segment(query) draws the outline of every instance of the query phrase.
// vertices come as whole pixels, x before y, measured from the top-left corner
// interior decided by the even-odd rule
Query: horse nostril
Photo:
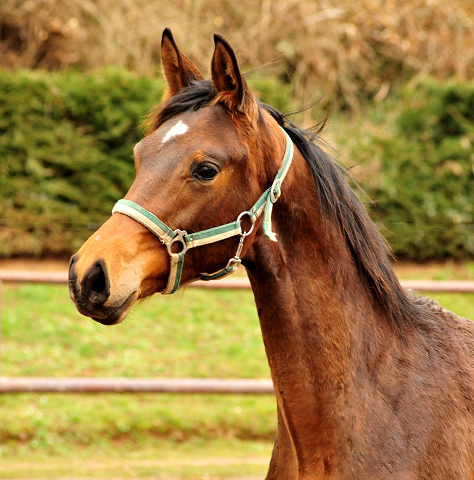
[[[93,305],[100,306],[104,304],[110,295],[110,290],[109,281],[106,268],[103,261],[99,260],[91,269],[84,281],[84,294]]]
[[[77,259],[77,255],[73,255],[70,260],[69,269],[68,279],[69,281],[69,290],[70,296],[73,301],[78,297],[77,276],[75,270],[75,264]]]
[[[72,256],[69,263],[69,276],[72,277],[76,278],[75,271],[74,267],[77,259],[77,254],[76,254]]]

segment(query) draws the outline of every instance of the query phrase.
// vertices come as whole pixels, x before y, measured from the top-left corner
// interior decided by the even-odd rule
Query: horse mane
[[[327,217],[341,229],[351,253],[360,276],[365,280],[374,300],[396,331],[402,332],[407,327],[414,326],[434,315],[427,299],[413,295],[402,288],[391,266],[388,245],[378,230],[346,179],[349,175],[347,169],[338,163],[317,144],[324,143],[317,133],[299,128],[283,114],[271,106],[258,102],[259,108],[267,111],[288,134],[309,165],[315,181],[320,207]],[[195,110],[211,105],[216,98],[216,92],[210,80],[201,80],[193,83],[168,99],[165,103],[152,112],[147,122],[147,134],[151,133],[167,120],[190,109]]]
[[[162,104],[159,104],[150,114],[146,119],[144,123],[146,134],[149,135],[165,122],[175,116],[188,110],[198,110],[211,104],[217,98],[217,93],[210,80],[193,81],[191,85],[183,89],[172,96]]]
[[[366,281],[374,299],[396,330],[401,331],[406,327],[419,324],[421,319],[427,319],[433,315],[433,310],[429,306],[429,300],[406,291],[400,284],[390,263],[392,257],[389,246],[369,216],[365,208],[346,179],[355,183],[347,168],[334,160],[332,156],[325,152],[318,144],[328,146],[318,135],[324,126],[325,120],[316,132],[300,129],[282,113],[270,106],[262,104],[263,108],[284,128],[311,168],[316,186],[320,207],[329,219],[339,226],[345,238],[359,273]]]

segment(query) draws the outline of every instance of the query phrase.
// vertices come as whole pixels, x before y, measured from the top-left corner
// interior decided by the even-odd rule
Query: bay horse
[[[168,294],[198,279],[214,280],[234,271],[242,263],[247,270],[255,300],[277,400],[278,433],[266,479],[419,479],[474,480],[474,324],[444,309],[435,302],[404,291],[393,272],[386,245],[334,159],[319,146],[319,136],[299,128],[279,112],[257,100],[242,76],[234,51],[222,37],[216,34],[210,79],[205,79],[189,58],[182,54],[168,28],[162,36],[162,61],[168,88],[162,103],[150,119],[149,132],[134,148],[136,177],[125,198],[117,203],[109,220],[86,242],[70,262],[70,294],[80,313],[108,326],[123,321],[135,301],[158,292]]]

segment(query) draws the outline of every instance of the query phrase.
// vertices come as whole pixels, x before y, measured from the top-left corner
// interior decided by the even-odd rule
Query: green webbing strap
[[[184,257],[188,247],[184,240],[183,236],[186,232],[178,230],[174,231],[165,224],[149,211],[134,202],[129,200],[121,199],[115,205],[111,213],[121,213],[126,215],[140,223],[147,228],[158,237],[161,242],[167,246],[170,257],[170,271],[166,288],[162,293],[167,294],[173,293],[178,289],[181,279]],[[172,253],[171,246],[176,240],[180,240],[183,247],[182,251],[178,253]]]
[[[162,293],[165,294],[170,294],[175,292],[179,288],[183,266],[184,261],[185,249],[181,253],[170,253],[170,270],[167,287],[165,289]]]
[[[272,215],[273,204],[277,201],[281,194],[281,185],[288,171],[292,161],[294,149],[292,141],[284,129],[280,127],[286,138],[286,149],[282,165],[276,175],[272,186],[265,191],[249,211],[252,217],[258,218],[264,210],[264,216],[263,229],[266,236],[272,241],[277,242],[276,236],[272,231],[271,217]]]
[[[134,219],[146,227],[160,239],[166,246],[177,234],[170,228],[149,211],[132,201],[123,199],[117,201],[112,211],[112,214],[119,212],[126,215]]]
[[[232,264],[223,269],[211,274],[204,273],[200,275],[200,279],[204,281],[218,280],[227,276],[234,272],[238,267],[238,265],[234,265]]]
[[[170,271],[166,288],[161,293],[168,294],[174,293],[180,286],[185,253],[188,249],[216,242],[237,235],[241,236],[236,255],[230,260],[225,268],[212,274],[204,273],[199,277],[203,280],[215,280],[233,273],[241,263],[240,255],[245,237],[250,234],[258,217],[264,212],[263,228],[265,235],[273,241],[277,241],[276,235],[272,231],[271,220],[273,205],[281,195],[281,185],[291,165],[293,154],[293,143],[284,129],[280,127],[286,137],[286,148],[282,165],[275,177],[272,186],[265,191],[250,210],[242,213],[236,221],[227,224],[190,234],[181,230],[173,230],[149,211],[132,201],[124,199],[118,200],[111,213],[122,213],[142,224],[158,237],[161,242],[166,245],[170,256]],[[248,214],[253,226],[249,232],[242,232],[240,217]],[[182,250],[176,253],[172,251],[172,244],[180,241]]]

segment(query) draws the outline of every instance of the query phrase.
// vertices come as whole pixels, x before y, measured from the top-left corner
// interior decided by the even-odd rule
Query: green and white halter
[[[228,262],[226,267],[212,274],[203,273],[199,275],[201,280],[213,280],[222,278],[234,272],[242,262],[240,257],[245,238],[252,233],[256,220],[264,211],[263,231],[273,241],[277,242],[276,235],[272,232],[271,219],[273,205],[281,195],[281,185],[290,167],[293,156],[293,144],[287,133],[282,128],[286,141],[286,149],[282,165],[275,177],[273,184],[267,189],[250,209],[241,213],[235,221],[227,224],[190,234],[183,230],[173,230],[146,209],[132,201],[124,199],[119,200],[112,209],[112,214],[119,213],[126,215],[140,223],[157,236],[160,241],[166,245],[170,258],[170,271],[166,288],[160,293],[165,294],[172,294],[178,289],[180,284],[185,254],[188,249],[216,242],[234,236],[240,235],[240,241],[235,255]],[[247,215],[252,224],[250,230],[246,232],[242,231],[241,219]],[[180,241],[182,248],[177,254],[172,251],[172,245]]]

